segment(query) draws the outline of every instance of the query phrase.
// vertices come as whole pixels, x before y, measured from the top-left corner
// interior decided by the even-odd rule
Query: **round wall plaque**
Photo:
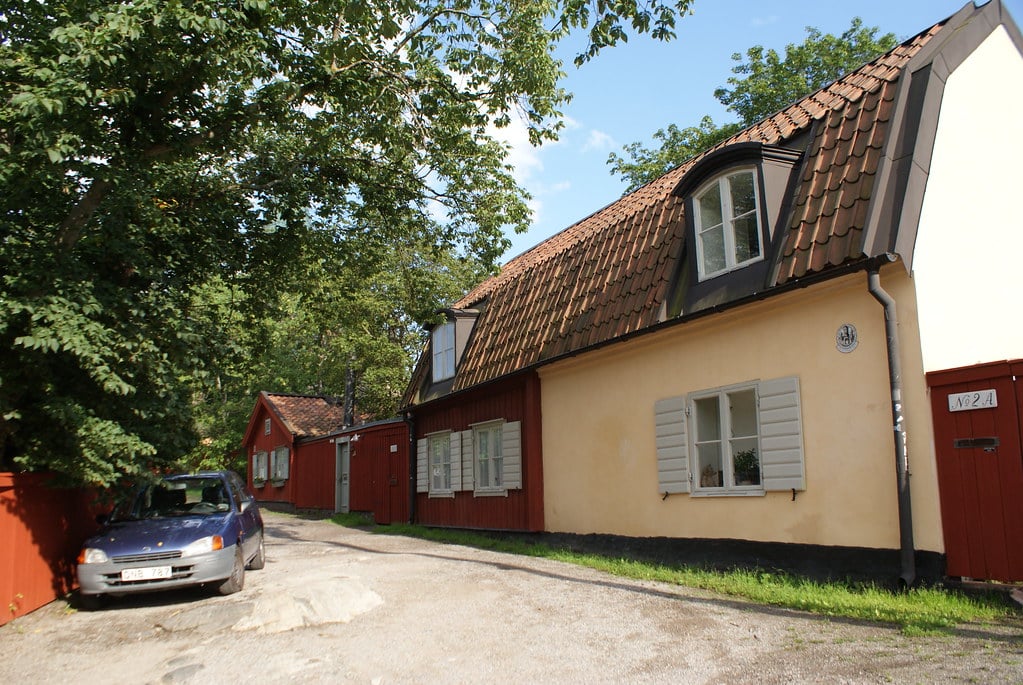
[[[848,323],[839,326],[836,335],[836,345],[838,350],[843,353],[848,353],[853,351],[858,345],[858,334],[854,325]]]

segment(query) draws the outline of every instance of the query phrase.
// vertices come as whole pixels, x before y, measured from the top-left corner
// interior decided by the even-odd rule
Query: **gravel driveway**
[[[121,599],[98,613],[77,612],[60,601],[0,628],[0,683],[227,683],[235,679],[311,683],[648,682],[725,683],[750,682],[1023,682],[1023,624],[966,626],[952,637],[910,638],[888,628],[761,607],[693,590],[657,583],[625,580],[561,563],[345,529],[331,523],[267,513],[267,568],[247,573],[244,591],[226,598],[195,591]]]

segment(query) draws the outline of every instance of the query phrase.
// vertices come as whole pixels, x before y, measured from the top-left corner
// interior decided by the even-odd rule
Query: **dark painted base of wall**
[[[755,569],[787,573],[822,581],[833,580],[874,583],[883,587],[898,588],[901,571],[899,550],[778,543],[771,543],[724,539],[640,538],[601,534],[537,533],[495,533],[503,537],[531,541],[574,551],[635,559],[668,565],[682,565],[720,570],[735,569]],[[934,552],[917,551],[915,556],[917,584],[934,585],[942,583],[945,577],[945,555]]]

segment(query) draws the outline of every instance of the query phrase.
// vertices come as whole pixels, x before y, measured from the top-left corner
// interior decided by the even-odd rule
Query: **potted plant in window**
[[[735,481],[737,485],[754,485],[760,483],[760,468],[756,448],[750,448],[736,453],[733,462],[735,477]]]

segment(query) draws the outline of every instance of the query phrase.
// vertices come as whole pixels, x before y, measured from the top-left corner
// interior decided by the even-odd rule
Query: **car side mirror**
[[[244,500],[239,507],[239,512],[243,513],[247,511],[252,505],[252,500]]]

